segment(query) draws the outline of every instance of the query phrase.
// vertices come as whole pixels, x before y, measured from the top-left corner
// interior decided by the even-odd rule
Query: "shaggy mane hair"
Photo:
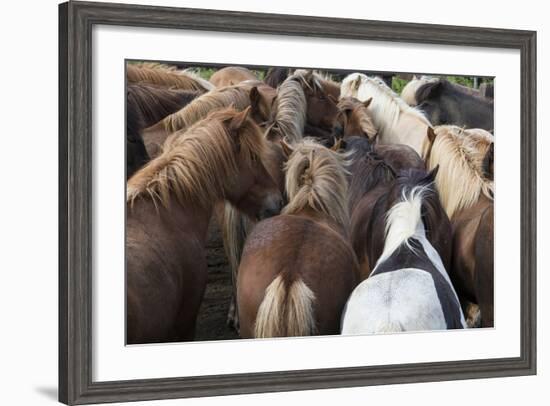
[[[288,205],[283,209],[282,214],[293,214],[298,213],[307,208],[311,209],[316,212],[321,213],[333,220],[345,230],[349,228],[349,214],[347,205],[348,197],[348,171],[346,170],[348,154],[342,154],[332,151],[310,139],[305,139],[300,143],[295,145],[293,151],[285,165],[286,178],[285,185],[286,191],[289,201]]]
[[[228,86],[203,94],[194,100],[182,109],[164,118],[163,123],[165,130],[170,133],[178,131],[184,130],[200,120],[206,117],[211,111],[232,106],[238,110],[242,110],[250,105],[250,97],[249,88],[242,86]]]
[[[485,176],[484,159],[487,152],[493,142],[494,138],[489,132],[479,129],[467,130],[453,125],[435,126],[436,137],[433,144],[430,156],[426,164],[430,170],[439,164],[439,171],[435,181],[440,193],[442,204],[450,220],[456,212],[470,207],[475,204],[482,194],[492,200],[494,189],[494,182]]]
[[[178,89],[204,92],[210,90],[213,86],[206,87],[204,83],[206,82],[193,77],[187,74],[164,71],[163,69],[151,68],[141,68],[137,67],[132,64],[127,64],[126,75],[128,83],[146,83],[174,88]]]
[[[162,153],[133,175],[127,185],[127,202],[131,203],[138,197],[148,197],[156,204],[157,200],[166,208],[169,204],[170,199],[173,195],[180,204],[190,203],[205,206],[210,205],[223,196],[225,189],[235,182],[238,175],[238,163],[243,161],[249,164],[254,160],[264,160],[267,153],[266,142],[259,128],[251,119],[247,118],[239,130],[238,141],[235,135],[230,133],[226,125],[238,112],[233,107],[213,112],[186,131],[184,136],[172,137],[168,139]],[[239,145],[237,154],[236,141]]]

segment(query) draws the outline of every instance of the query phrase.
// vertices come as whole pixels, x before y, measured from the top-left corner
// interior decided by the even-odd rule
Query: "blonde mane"
[[[250,105],[250,94],[248,88],[241,86],[230,86],[211,91],[204,94],[195,99],[182,109],[164,118],[162,121],[164,127],[167,132],[171,133],[185,129],[207,116],[211,111],[226,107],[232,106],[238,110],[242,110]]]
[[[186,74],[178,74],[174,72],[170,72],[157,68],[151,68],[137,67],[132,64],[127,64],[126,76],[129,83],[138,83],[143,82],[158,85],[167,86],[184,90],[201,91],[203,92],[211,89],[211,87],[206,87],[200,82],[194,78]]]
[[[133,175],[129,180],[127,186],[127,202],[131,203],[138,197],[149,197],[157,205],[157,200],[166,208],[173,196],[181,204],[187,203],[208,206],[223,198],[224,191],[234,183],[238,174],[238,162],[245,162],[249,164],[256,159],[264,160],[267,153],[267,146],[259,127],[248,117],[239,130],[239,152],[235,153],[235,136],[231,134],[226,125],[238,112],[232,108],[215,111],[188,129],[184,135],[171,137],[166,142],[162,153]]]
[[[393,131],[397,125],[401,115],[410,115],[426,126],[431,127],[431,124],[421,111],[410,106],[402,99],[380,79],[376,77],[372,78],[360,73],[354,73],[347,76],[343,81],[341,87],[342,97],[355,97],[361,101],[365,101],[369,98],[374,98],[368,110],[372,113],[372,118],[374,123],[382,135]]]
[[[367,107],[361,102],[358,99],[350,97],[345,97],[340,99],[338,103],[338,107],[340,111],[351,110],[353,115],[355,115],[359,121],[359,125],[362,130],[371,138],[375,137],[378,132],[378,130],[373,121],[371,117]]]
[[[346,169],[347,163],[347,156],[330,150],[310,139],[305,139],[300,143],[295,145],[294,149],[285,166],[286,178],[285,185],[289,203],[283,210],[282,214],[293,214],[298,213],[305,209],[309,208],[330,218],[347,231],[349,224],[349,215],[347,205],[348,182],[347,177],[348,173]]]
[[[303,88],[304,84],[309,86],[304,78],[304,71],[297,71],[286,79],[277,89],[276,104],[277,102],[275,118],[267,131],[269,140],[274,138],[269,135],[271,131],[278,135],[283,139],[287,139],[291,144],[299,142],[303,138],[303,134],[306,121],[307,105],[306,97]]]
[[[435,126],[436,137],[433,143],[430,156],[426,164],[430,170],[439,164],[439,170],[436,178],[436,182],[443,206],[450,220],[456,212],[473,206],[478,200],[483,195],[492,200],[494,189],[494,182],[484,176],[483,165],[484,158],[494,138],[489,132],[479,129],[467,130],[453,125]]]

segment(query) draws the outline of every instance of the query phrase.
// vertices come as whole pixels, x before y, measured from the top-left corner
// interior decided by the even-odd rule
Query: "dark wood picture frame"
[[[403,383],[526,375],[536,374],[536,32],[512,30],[313,17],[98,3],[70,2],[59,5],[59,401],[74,404],[191,397]],[[92,228],[92,76],[92,28],[94,24],[303,36],[465,46],[519,49],[521,56],[521,352],[520,357],[495,359],[307,370],[162,379],[98,382],[92,380]]]

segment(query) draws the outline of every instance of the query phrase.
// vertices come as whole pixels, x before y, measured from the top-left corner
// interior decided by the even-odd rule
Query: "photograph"
[[[494,111],[495,77],[449,73],[329,69],[321,67],[275,66],[127,59],[120,68],[125,70],[126,175],[125,266],[125,323],[126,345],[181,342],[319,336],[393,334],[494,327],[494,160],[495,150]]]

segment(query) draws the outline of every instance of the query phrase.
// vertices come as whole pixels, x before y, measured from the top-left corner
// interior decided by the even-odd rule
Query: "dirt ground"
[[[240,338],[235,330],[227,326],[226,321],[232,292],[231,279],[231,272],[229,264],[225,254],[221,232],[214,218],[209,226],[209,233],[206,246],[207,250],[208,276],[206,291],[201,306],[197,320],[195,339],[197,341],[232,339]]]

